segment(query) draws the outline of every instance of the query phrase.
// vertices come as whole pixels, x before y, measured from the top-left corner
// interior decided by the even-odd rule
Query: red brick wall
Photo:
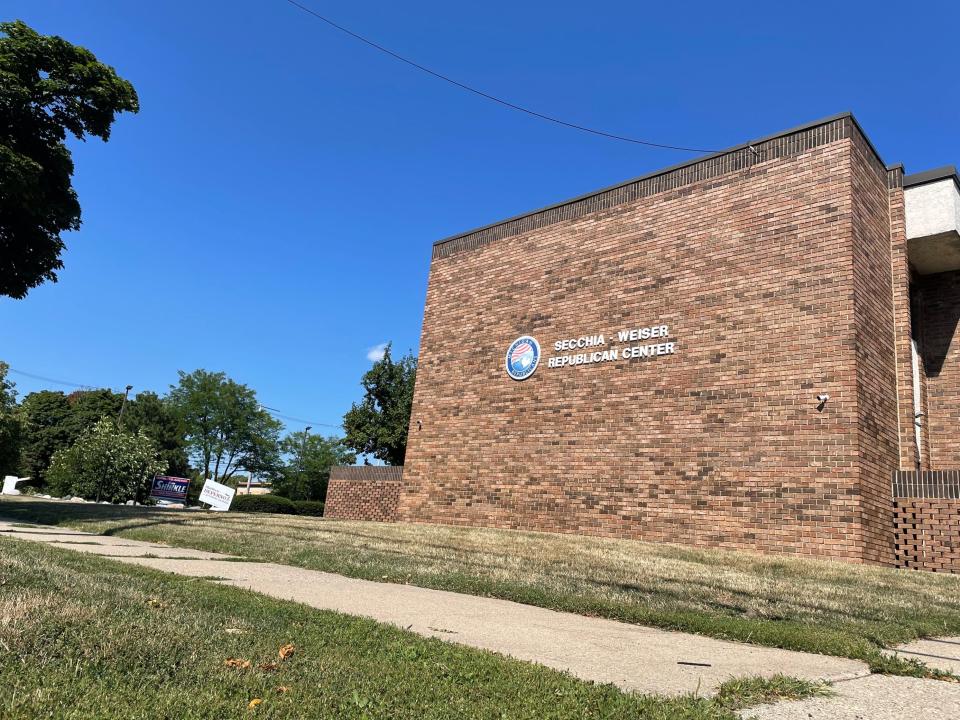
[[[960,574],[960,499],[915,499],[907,498],[894,500],[894,514],[896,530],[896,563],[898,567]]]
[[[327,492],[324,516],[333,519],[378,521],[383,522],[394,522],[397,518],[397,505],[401,487],[402,468],[397,467],[367,466],[332,468]]]
[[[406,520],[583,533],[892,563],[888,474],[897,466],[887,181],[849,120],[840,135],[811,148],[790,137],[777,149],[761,143],[753,166],[685,170],[687,182],[674,182],[673,172],[643,183],[633,198],[620,189],[587,200],[589,212],[579,212],[575,203],[455,240],[435,251],[428,288],[418,374],[399,513]],[[654,324],[668,325],[677,354],[559,369],[547,368],[555,340]],[[538,337],[544,353],[537,373],[521,383],[509,379],[502,368],[508,344],[523,333]],[[832,397],[820,412],[815,397],[823,391]]]
[[[852,139],[852,207],[854,302],[858,421],[859,517],[864,560],[888,564],[892,561],[893,529],[890,520],[891,487],[890,474],[899,464],[896,343],[894,336],[894,311],[891,281],[891,255],[888,174],[862,135],[855,134]]]
[[[922,277],[920,285],[922,296],[922,339],[927,395],[926,435],[929,445],[930,465],[936,469],[960,469],[960,332],[957,325],[960,320],[960,270]]]

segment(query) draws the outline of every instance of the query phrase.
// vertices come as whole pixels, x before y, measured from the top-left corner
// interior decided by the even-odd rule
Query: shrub
[[[230,509],[240,512],[259,513],[296,514],[294,502],[286,498],[271,494],[257,495],[244,494],[235,496]]]
[[[58,450],[53,456],[47,474],[50,492],[59,496],[70,494],[99,501],[122,502],[139,499],[153,477],[166,469],[166,464],[158,459],[156,447],[141,430],[134,434],[121,431],[112,420],[103,419],[82,434],[72,446]]]
[[[324,515],[324,502],[320,501],[306,500],[294,501],[294,511],[296,515],[315,516],[319,517]]]
[[[287,498],[273,494],[257,495],[245,495],[236,495],[231,506],[232,510],[249,513],[264,513],[287,514],[310,516],[323,516],[324,503],[319,501],[293,501]]]

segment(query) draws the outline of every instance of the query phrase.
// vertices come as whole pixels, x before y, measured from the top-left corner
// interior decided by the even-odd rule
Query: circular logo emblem
[[[536,339],[530,336],[523,336],[518,338],[510,345],[506,354],[505,365],[508,375],[515,380],[524,380],[533,374],[538,365],[540,357],[540,346]]]

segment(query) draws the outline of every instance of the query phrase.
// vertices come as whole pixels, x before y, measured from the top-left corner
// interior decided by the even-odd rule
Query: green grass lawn
[[[431,718],[566,719],[735,720],[731,709],[775,697],[800,697],[824,692],[822,687],[786,678],[735,681],[723,687],[716,701],[692,697],[668,699],[624,693],[611,686],[592,684],[547,668],[420,636],[372,621],[324,611],[195,578],[186,578],[26,541],[0,538],[0,717],[12,719],[252,718],[423,719]],[[293,654],[281,661],[280,648],[292,643]]]
[[[59,524],[89,531],[220,552],[358,577],[509,599],[529,604],[752,643],[866,660],[877,671],[911,674],[922,672],[915,664],[883,658],[878,650],[918,637],[960,634],[960,577],[831,562],[577,536],[438,526],[347,522],[287,516],[174,511],[19,500],[0,500],[0,516],[27,522]]]

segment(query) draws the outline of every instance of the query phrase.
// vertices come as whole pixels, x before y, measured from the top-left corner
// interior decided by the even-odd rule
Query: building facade
[[[396,512],[399,520],[589,534],[890,564],[895,561],[892,472],[960,468],[960,344],[955,333],[960,307],[960,184],[952,168],[905,177],[901,166],[886,166],[852,115],[845,113],[442,241],[433,247],[408,448]]]

